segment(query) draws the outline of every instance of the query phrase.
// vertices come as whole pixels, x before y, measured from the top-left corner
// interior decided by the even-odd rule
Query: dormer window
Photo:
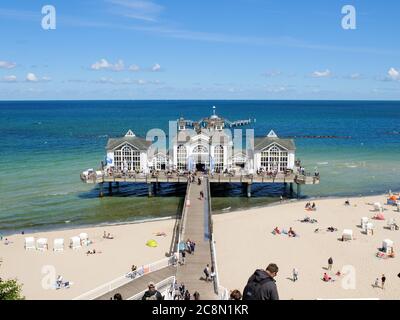
[[[180,125],[179,128],[179,130],[185,130],[185,126],[184,125]]]

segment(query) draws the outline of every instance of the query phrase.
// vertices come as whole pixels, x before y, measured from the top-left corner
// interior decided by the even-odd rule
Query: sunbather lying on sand
[[[291,237],[297,237],[298,236],[296,232],[292,229],[292,228],[291,226],[288,232],[288,236]]]
[[[334,279],[333,279],[326,273],[325,272],[322,279],[325,283],[326,282],[334,281]]]
[[[94,249],[92,250],[90,250],[86,252],[87,255],[91,254],[102,253],[101,251],[97,251]]]
[[[164,232],[158,232],[154,234],[157,236],[164,236],[164,237],[168,235]]]
[[[338,229],[331,226],[327,228],[327,231],[332,232],[334,232],[338,230]]]

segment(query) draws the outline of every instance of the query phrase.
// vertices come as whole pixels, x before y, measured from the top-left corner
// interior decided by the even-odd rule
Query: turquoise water
[[[146,185],[132,186],[122,184],[112,197],[99,198],[96,186],[82,184],[78,175],[85,169],[99,166],[100,161],[104,159],[105,145],[109,137],[122,136],[129,128],[142,137],[152,128],[168,129],[168,122],[181,116],[195,120],[210,114],[212,105],[216,105],[218,114],[231,120],[255,118],[255,136],[263,136],[273,128],[281,137],[295,137],[298,156],[306,168],[313,171],[317,167],[322,176],[321,185],[304,187],[301,192],[308,196],[336,196],[380,193],[400,189],[400,102],[394,102],[245,101],[61,101],[57,102],[0,102],[0,153],[2,161],[0,180],[0,232],[4,233],[22,230],[35,230],[127,221],[175,215],[180,209],[185,186],[163,185],[159,196],[148,200]],[[275,200],[283,192],[280,185],[263,185],[253,186],[253,198],[247,199],[239,186],[231,185],[225,188],[213,187],[213,209],[218,210],[228,207],[239,208],[265,204]],[[317,136],[331,136],[335,138],[311,138]]]

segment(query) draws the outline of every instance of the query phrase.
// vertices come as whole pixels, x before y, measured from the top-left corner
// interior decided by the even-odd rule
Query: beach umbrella
[[[156,241],[153,239],[149,240],[148,240],[146,244],[147,246],[152,247],[157,247],[158,245],[157,241]]]

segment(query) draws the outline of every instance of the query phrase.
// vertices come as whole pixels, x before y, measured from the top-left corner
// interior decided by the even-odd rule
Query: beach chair
[[[33,237],[26,237],[25,240],[25,250],[29,250],[34,249],[32,250],[36,249],[35,242],[35,238]]]
[[[342,235],[342,240],[345,241],[352,240],[353,238],[353,231],[350,229],[344,229]]]
[[[382,247],[382,251],[387,254],[388,254],[392,253],[393,249],[393,244],[394,244],[392,240],[388,239],[384,239],[386,240],[383,240]]]
[[[60,238],[58,239],[54,239],[53,246],[53,251],[57,252],[65,250],[64,249],[64,239]]]
[[[374,208],[374,210],[379,212],[383,212],[383,208],[381,204],[378,202],[377,202],[373,204]]]
[[[88,234],[86,233],[80,233],[79,237],[80,239],[82,247],[84,244],[85,246],[89,245],[89,241]]]
[[[361,220],[361,227],[364,231],[366,228],[367,223],[368,225],[369,219],[368,217],[362,217]]]
[[[81,241],[80,237],[76,236],[70,238],[70,248],[73,249],[77,249],[81,248]]]
[[[48,249],[48,242],[46,238],[39,238],[38,240],[37,238],[36,245],[36,249],[40,251],[44,251]]]
[[[366,228],[365,229],[367,236],[370,231],[372,235],[373,233],[374,226],[372,222],[368,222],[366,225]]]

